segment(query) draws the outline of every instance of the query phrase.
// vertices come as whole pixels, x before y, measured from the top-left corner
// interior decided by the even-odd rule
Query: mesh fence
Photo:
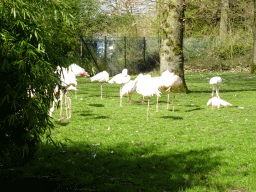
[[[146,72],[159,67],[159,56],[160,40],[156,37],[92,37],[94,38],[83,37],[81,43],[82,57],[86,58],[95,64],[99,71],[106,70],[110,73],[111,76],[121,72],[123,68],[127,68],[130,74],[137,74],[141,72]],[[252,58],[253,50],[253,39],[229,39],[193,38],[184,38],[183,49],[185,60],[185,65],[193,65],[193,62],[198,62],[198,59],[203,59],[204,66],[197,64],[194,67],[201,68],[212,68],[217,66],[222,67],[226,64],[227,69],[231,67],[234,58],[244,57],[248,56]],[[245,59],[243,62],[247,62]]]

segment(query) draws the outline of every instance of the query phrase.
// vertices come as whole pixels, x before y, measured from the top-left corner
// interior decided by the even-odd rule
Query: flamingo
[[[212,98],[214,94],[214,90],[216,87],[216,95],[219,99],[219,89],[222,82],[222,81],[221,77],[217,76],[216,76],[212,78],[211,78],[209,83],[213,86],[212,93]]]
[[[96,81],[100,82],[101,84],[101,100],[102,98],[102,85],[104,82],[108,82],[109,80],[109,75],[106,71],[102,71],[104,72],[101,72],[90,78],[91,82]]]
[[[213,97],[207,102],[207,106],[218,106],[219,108],[220,105],[225,106],[231,106],[233,105],[223,100],[218,98],[219,97]]]
[[[69,67],[71,70],[75,75],[76,76],[83,76],[90,77],[89,73],[84,70],[86,69],[84,69],[78,65],[74,63],[69,66]]]
[[[143,75],[141,72],[136,78],[134,81],[138,82],[138,81],[150,79],[151,77],[151,75],[149,74]],[[143,101],[142,101],[144,105],[144,95],[143,97]],[[137,83],[136,82],[136,84],[137,84]]]
[[[76,64],[72,63],[74,64],[72,64],[69,66],[69,70],[73,72],[77,78],[77,76],[83,76],[90,77],[89,73],[85,71],[86,70],[82,68]],[[76,88],[75,91],[75,99],[77,99],[77,90]],[[76,87],[77,89],[77,84],[76,83]]]
[[[138,81],[132,80],[131,80],[123,86],[121,90],[121,95],[120,93],[121,97],[122,100],[123,95],[128,94],[129,94],[129,103],[131,103],[131,98],[133,93],[136,89],[136,82]]]
[[[71,73],[71,69],[61,68],[58,65],[57,69],[57,73],[58,71],[61,75],[61,79],[60,77],[62,88],[60,91],[60,99],[58,100],[55,99],[53,102],[53,105],[51,109],[50,110],[50,116],[51,118],[53,111],[54,113],[54,104],[59,101],[61,101],[60,118],[59,120],[62,120],[62,115],[63,97],[64,93],[65,95],[65,101],[66,115],[67,121],[70,117],[71,119],[71,100],[68,96],[68,91],[71,90],[77,90],[77,88],[71,85],[77,85],[77,80],[75,75],[72,71]],[[55,92],[59,91],[58,90],[58,87],[54,88],[56,89]],[[69,110],[69,115],[68,112],[68,108]]]
[[[169,107],[169,101],[170,89],[178,86],[182,84],[182,82],[181,78],[173,73],[171,73],[167,70],[164,72],[163,72],[161,76],[151,78],[153,82],[160,90],[164,89],[168,92],[167,105],[167,110]],[[174,106],[175,94],[174,92],[173,107],[173,113],[174,111]],[[158,112],[158,106],[157,104],[156,112]]]
[[[123,95],[128,94],[129,94],[129,103],[131,103],[131,98],[134,91],[136,90],[137,82],[144,79],[148,79],[151,78],[151,75],[147,74],[149,75],[144,75],[141,73],[134,79],[136,80],[131,80],[122,87],[121,93],[121,97],[123,97]],[[143,103],[144,101],[144,96],[143,98]]]
[[[161,88],[167,89],[166,91],[168,92],[167,105],[167,110],[169,107],[169,100],[170,90],[173,89],[177,88],[178,86],[182,85],[182,80],[179,76],[174,74],[175,73],[165,73],[165,74],[161,76],[163,81],[162,87]],[[175,93],[176,92],[173,92],[174,96],[173,101],[173,113],[174,111],[175,94]]]
[[[127,69],[123,69],[122,73],[116,75],[109,81],[107,82],[111,83],[115,83],[120,84],[120,106],[122,106],[122,105],[121,98],[122,100],[121,95],[122,85],[127,83],[128,81],[129,83],[130,77],[128,74],[128,70]]]
[[[216,87],[216,95],[218,99],[220,100],[219,91],[220,86],[222,82],[222,81],[221,77],[217,76],[211,78],[209,83],[211,84],[213,88],[212,91],[212,99],[214,94],[214,90]],[[218,108],[219,110],[220,106],[220,102],[219,100]]]
[[[143,95],[143,97],[150,97],[154,95],[158,96],[157,97],[157,106],[158,104],[158,98],[159,98],[161,93],[158,89],[157,83],[156,85],[153,79],[152,81],[152,78],[149,79],[144,79],[137,82],[136,90],[139,94]],[[149,105],[150,99],[148,98],[147,116],[147,121],[148,119]]]

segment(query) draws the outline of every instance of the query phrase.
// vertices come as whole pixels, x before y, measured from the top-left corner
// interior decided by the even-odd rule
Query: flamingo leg
[[[148,98],[148,102],[147,113],[147,120],[148,120],[149,108],[149,100]]]
[[[213,98],[214,92],[214,86],[213,84],[212,94],[212,98]]]
[[[63,91],[61,89],[60,94],[61,105],[60,112],[60,117],[59,121],[63,120],[62,119],[62,112],[63,98]]]
[[[50,108],[50,111],[49,116],[52,117],[52,113],[54,112],[55,100],[53,100],[52,104],[52,108]]]
[[[71,118],[71,99],[68,97],[69,111],[69,118]]]
[[[65,102],[66,116],[67,120],[68,118],[68,102],[67,99],[68,101],[67,97],[67,93],[65,93]]]
[[[174,109],[175,97],[175,93],[174,93],[173,106],[173,111],[174,113]]]
[[[122,106],[122,97],[121,96],[122,86],[120,86],[120,106]]]
[[[75,99],[77,99],[77,91],[76,89],[75,91]],[[75,85],[76,88],[77,89],[77,85]]]
[[[217,98],[220,98],[219,93],[219,88],[220,88],[217,84],[216,91]]]
[[[129,103],[131,103],[131,100],[132,94],[129,93]]]
[[[102,82],[101,84],[101,100],[102,98]]]
[[[158,103],[159,97],[157,95],[157,103],[156,108],[156,112],[158,112]]]
[[[169,107],[169,99],[170,91],[168,91],[167,106],[167,110]]]

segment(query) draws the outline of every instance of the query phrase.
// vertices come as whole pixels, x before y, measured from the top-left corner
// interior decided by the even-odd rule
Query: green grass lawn
[[[19,175],[18,179],[22,179],[23,183],[38,182],[38,186],[44,191],[49,182],[54,183],[50,189],[51,191],[59,189],[93,191],[245,191],[256,191],[256,118],[255,114],[256,104],[256,84],[255,75],[243,72],[225,73],[189,73],[185,74],[186,81],[190,94],[176,94],[173,113],[172,94],[170,96],[170,108],[166,110],[167,93],[162,94],[159,101],[159,111],[156,113],[156,97],[150,97],[150,104],[149,118],[147,122],[147,104],[141,104],[142,96],[134,92],[131,103],[128,102],[128,94],[123,99],[123,107],[119,107],[119,84],[103,84],[103,100],[100,99],[100,83],[91,83],[89,79],[84,77],[78,78],[78,96],[76,100],[74,93],[69,93],[72,100],[72,117],[68,122],[64,119],[59,123],[59,110],[55,110],[53,121],[56,127],[52,131],[53,140],[62,142],[65,146],[58,149],[44,143],[38,152],[36,159],[24,166],[8,169],[0,168],[8,175]],[[220,98],[234,105],[232,106],[222,107],[218,110],[206,105],[207,101],[211,98],[211,92],[212,88],[209,83],[210,78],[217,75],[222,77],[222,84],[220,88]]]

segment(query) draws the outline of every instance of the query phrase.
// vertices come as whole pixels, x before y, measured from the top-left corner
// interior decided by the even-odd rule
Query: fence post
[[[126,63],[126,37],[124,37],[124,56],[125,64],[125,68],[127,68]]]
[[[80,57],[83,58],[83,52],[82,49],[83,51],[82,46],[82,37],[80,37]]]
[[[143,55],[144,63],[146,63],[146,56],[145,58],[146,50],[146,40],[144,36],[143,41],[143,46],[144,44],[143,49]]]
[[[104,64],[106,68],[107,62],[107,38],[105,35],[104,40]]]

